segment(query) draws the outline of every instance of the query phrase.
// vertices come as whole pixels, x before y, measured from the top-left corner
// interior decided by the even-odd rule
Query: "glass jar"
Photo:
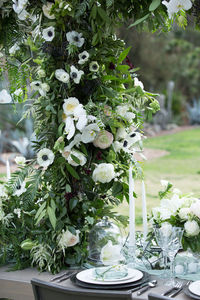
[[[111,265],[118,264],[122,257],[121,253],[122,245],[122,236],[119,227],[115,224],[108,220],[105,216],[103,219],[94,225],[89,234],[89,251],[88,262],[94,266]]]

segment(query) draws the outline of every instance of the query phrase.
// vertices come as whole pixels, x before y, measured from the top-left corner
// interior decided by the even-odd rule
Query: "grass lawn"
[[[194,128],[194,129],[183,131],[178,133],[151,138],[148,138],[144,143],[144,147],[154,149],[159,149],[169,151],[168,155],[155,159],[144,162],[144,169],[146,188],[148,213],[152,207],[159,205],[158,191],[161,190],[160,180],[163,179],[167,180],[174,184],[175,187],[180,189],[185,193],[193,192],[196,197],[200,197],[200,128]],[[138,225],[142,223],[141,214],[142,212],[140,190],[141,190],[141,182],[136,181],[135,186],[138,197],[136,200],[136,220]],[[127,215],[128,213],[128,207],[127,203],[123,203],[119,208],[120,213]]]

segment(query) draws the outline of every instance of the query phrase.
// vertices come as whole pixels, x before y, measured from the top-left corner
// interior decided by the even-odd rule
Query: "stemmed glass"
[[[181,246],[181,242],[183,233],[183,228],[177,227],[173,227],[168,223],[163,223],[161,227],[159,228],[154,228],[154,231],[157,243],[163,251],[164,261],[164,265],[165,271],[163,275],[165,275],[165,279],[167,277],[166,275],[167,257],[169,257],[170,261],[170,280],[165,283],[165,285],[175,286],[174,273],[174,258]]]
[[[162,274],[163,278],[167,278],[168,276],[167,272],[166,274],[168,250],[169,242],[171,242],[172,234],[171,236],[172,228],[171,224],[167,223],[163,223],[161,227],[156,227],[154,228],[154,232],[158,246],[162,249],[164,261],[164,273]]]
[[[171,240],[168,247],[168,256],[170,260],[170,280],[166,282],[166,285],[175,286],[176,283],[175,278],[175,269],[174,262],[175,256],[180,248],[181,246],[181,242],[183,234],[183,228],[177,227],[173,227],[172,229]]]

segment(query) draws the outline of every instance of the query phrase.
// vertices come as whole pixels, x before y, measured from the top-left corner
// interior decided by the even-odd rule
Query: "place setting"
[[[184,289],[184,293],[191,298],[195,299],[200,300],[200,280],[196,280],[198,281],[195,281],[191,283]]]

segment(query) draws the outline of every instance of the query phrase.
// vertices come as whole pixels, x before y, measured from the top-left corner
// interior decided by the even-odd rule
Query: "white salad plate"
[[[190,292],[196,295],[200,296],[200,280],[196,281],[195,281],[190,284],[188,288]]]
[[[76,276],[76,278],[80,281],[87,283],[103,285],[109,285],[120,284],[138,281],[139,280],[143,277],[143,273],[141,271],[134,269],[129,269],[128,267],[128,275],[122,278],[118,279],[109,280],[105,279],[104,280],[99,278],[97,280],[95,277],[94,272],[94,268],[90,269],[89,269],[79,272]]]

